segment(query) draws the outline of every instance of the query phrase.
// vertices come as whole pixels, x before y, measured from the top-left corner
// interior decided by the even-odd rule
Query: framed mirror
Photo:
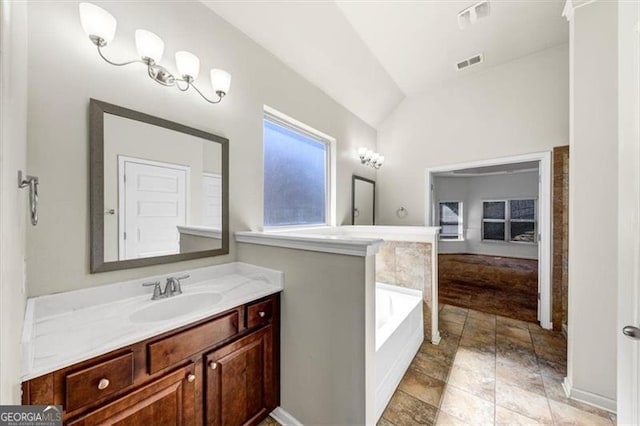
[[[225,254],[229,253],[228,188],[229,164],[228,139],[183,125],[122,107],[91,99],[90,104],[90,173],[91,247],[90,268],[92,273],[154,265]]]
[[[353,174],[352,181],[352,225],[375,225],[375,181],[359,176]]]

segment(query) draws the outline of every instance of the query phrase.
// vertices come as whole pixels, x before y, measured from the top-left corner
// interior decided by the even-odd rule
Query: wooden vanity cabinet
[[[205,394],[206,398],[205,419],[205,424],[209,426],[236,425],[247,425],[256,424],[277,406],[277,386],[274,374],[275,369],[273,345],[274,337],[273,326],[269,325],[258,331],[207,355],[205,359]]]
[[[279,405],[280,343],[280,294],[274,294],[203,320],[33,379],[23,383],[23,404],[42,405],[63,405],[63,424],[76,426],[103,425],[218,425],[233,426],[257,424]]]
[[[67,423],[70,426],[117,425],[161,425],[165,426],[174,425],[197,425],[195,390],[196,385],[193,365],[179,369],[138,389],[115,401],[89,412],[89,413]]]

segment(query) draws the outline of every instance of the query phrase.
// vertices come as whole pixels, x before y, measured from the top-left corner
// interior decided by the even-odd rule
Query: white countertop
[[[312,251],[365,257],[374,255],[380,250],[380,245],[384,242],[383,239],[374,237],[356,237],[341,235],[335,235],[315,233],[307,233],[302,230],[293,230],[289,231],[272,231],[268,232],[260,231],[247,231],[235,232],[235,240],[238,242]]]
[[[157,301],[151,301],[152,287],[141,287],[142,282],[159,281],[164,285],[167,275],[159,276],[28,299],[27,303],[22,341],[23,359],[22,381],[28,380],[183,326],[283,290],[283,276],[281,272],[242,263],[236,262],[227,264],[178,272],[170,275],[177,276],[190,273],[191,278],[182,281],[183,294]],[[222,297],[219,302],[187,314],[160,321],[135,323],[129,319],[130,315],[150,306],[192,294],[219,293]]]

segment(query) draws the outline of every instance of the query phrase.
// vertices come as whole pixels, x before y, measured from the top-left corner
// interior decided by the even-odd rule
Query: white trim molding
[[[567,397],[571,399],[615,414],[616,412],[617,404],[616,400],[608,398],[586,391],[574,387],[568,377],[565,377],[562,386]]]
[[[274,409],[270,414],[271,417],[279,423],[284,426],[303,426],[303,424],[280,406]]]
[[[551,245],[552,241],[551,228],[552,196],[551,192],[552,172],[550,151],[543,151],[534,153],[474,161],[455,164],[438,166],[427,168],[425,172],[425,222],[426,226],[432,225],[435,218],[435,201],[433,197],[433,174],[465,169],[535,161],[539,161],[538,221],[537,225],[540,238],[538,240],[538,286],[540,295],[539,306],[539,317],[540,325],[546,329],[552,329],[552,310],[551,301],[552,293],[551,266],[552,262],[551,255]]]
[[[575,9],[588,5],[598,0],[566,0],[561,16],[565,18],[569,22],[571,22],[573,18]]]

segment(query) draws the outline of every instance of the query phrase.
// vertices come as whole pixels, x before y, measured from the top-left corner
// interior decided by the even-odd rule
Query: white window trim
[[[464,202],[459,200],[440,200],[437,202],[438,208],[438,224],[439,226],[441,221],[440,212],[440,204],[447,203],[459,203],[458,226],[458,230],[459,230],[457,238],[443,238],[444,233],[440,232],[439,237],[440,241],[449,242],[454,242],[465,241],[464,234]],[[454,235],[452,234],[446,234],[449,235]]]
[[[488,199],[484,199],[481,201],[483,214],[481,220],[481,241],[487,243],[508,244],[531,245],[538,245],[538,199],[535,197],[516,197],[514,198]],[[520,201],[523,200],[534,200],[534,220],[511,219],[510,201]],[[518,241],[511,240],[511,229],[510,224],[513,222],[520,223],[518,222],[526,223],[533,222],[534,226],[534,242]],[[505,206],[505,219],[484,219],[484,202],[503,202]],[[485,222],[504,223],[505,231],[505,240],[493,240],[484,238],[484,226]]]
[[[263,231],[276,231],[297,230],[307,228],[313,228],[332,227],[336,226],[336,147],[336,139],[302,122],[267,105],[263,105],[264,111],[263,118],[292,129],[318,140],[327,145],[327,158],[326,189],[327,187],[326,202],[325,223],[313,224],[270,226],[264,225],[264,215],[262,221],[263,225]],[[264,194],[264,173],[263,175],[263,196]],[[262,212],[264,213],[264,198]]]

